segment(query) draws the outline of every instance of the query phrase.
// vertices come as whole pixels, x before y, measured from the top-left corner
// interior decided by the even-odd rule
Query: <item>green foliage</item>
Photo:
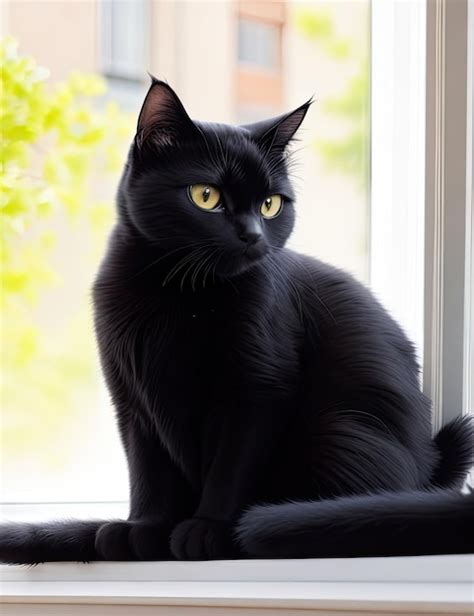
[[[102,106],[99,98],[105,91],[105,84],[98,76],[73,74],[65,81],[54,85],[49,83],[47,70],[37,66],[32,58],[19,55],[14,41],[8,38],[0,43],[2,86],[0,105],[0,122],[2,134],[0,183],[1,241],[2,361],[2,405],[3,441],[17,450],[56,425],[58,416],[67,418],[75,391],[93,378],[95,354],[86,301],[77,307],[76,312],[53,327],[44,327],[45,296],[62,285],[57,252],[58,226],[68,233],[79,232],[84,234],[84,261],[91,258],[91,245],[103,242],[113,218],[113,204],[94,198],[95,181],[118,173],[126,142],[131,132],[131,120],[113,104]]]
[[[336,117],[347,127],[344,136],[334,139],[320,139],[316,141],[316,148],[329,168],[350,176],[365,190],[367,185],[369,160],[368,151],[369,119],[369,67],[366,49],[361,49],[352,41],[338,36],[331,16],[328,12],[300,9],[295,14],[295,24],[300,33],[315,44],[327,56],[336,63],[356,60],[357,68],[354,74],[338,97],[325,101],[324,110],[329,114]]]

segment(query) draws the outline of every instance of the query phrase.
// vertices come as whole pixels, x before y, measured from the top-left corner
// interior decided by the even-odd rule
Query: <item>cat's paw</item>
[[[126,561],[135,560],[166,560],[172,558],[169,547],[169,541],[170,527],[165,524],[136,521],[119,521],[107,523],[101,526],[96,533],[95,546],[99,558],[112,561],[122,560]]]
[[[237,555],[237,550],[232,537],[233,525],[229,523],[221,521],[210,520],[202,518],[192,518],[182,522],[176,526],[171,535],[171,551],[175,558],[182,560],[195,560],[226,559],[235,558]]]

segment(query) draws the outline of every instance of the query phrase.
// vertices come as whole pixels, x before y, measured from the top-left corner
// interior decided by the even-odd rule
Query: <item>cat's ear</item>
[[[139,147],[150,143],[156,146],[164,146],[175,145],[184,138],[197,130],[177,95],[168,84],[151,76],[151,84],[139,114],[135,144]]]
[[[311,99],[295,110],[277,117],[242,126],[248,131],[253,140],[266,149],[283,150],[290,142],[303,121],[308,110],[313,101]]]

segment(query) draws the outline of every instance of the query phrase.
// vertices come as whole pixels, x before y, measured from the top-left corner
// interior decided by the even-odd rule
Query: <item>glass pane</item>
[[[147,83],[147,68],[176,88],[191,116],[204,120],[235,123],[271,116],[293,109],[314,95],[315,100],[294,147],[292,171],[298,197],[298,218],[291,244],[294,248],[348,269],[362,280],[368,282],[369,204],[367,183],[369,154],[369,2],[193,2],[153,2],[153,19],[143,25],[133,7],[142,3],[123,3],[128,7],[119,19],[112,53],[116,59],[142,72],[143,81],[122,92],[110,87],[103,97],[97,85],[78,81],[62,86],[72,72],[101,73],[101,61],[95,53],[100,12],[95,2],[79,3],[60,0],[52,2],[8,2],[5,29],[19,40],[19,52],[30,55],[52,72],[48,85],[63,87],[58,111],[61,128],[59,142],[54,133],[40,134],[28,150],[31,159],[15,181],[23,187],[41,186],[37,209],[15,219],[15,227],[9,231],[8,247],[24,277],[12,277],[4,312],[4,389],[2,417],[2,499],[8,501],[67,501],[118,500],[127,498],[127,471],[109,399],[100,376],[92,322],[90,291],[113,220],[115,191]],[[151,63],[141,66],[136,44],[150,29]],[[262,70],[248,71],[240,60],[257,64]]]
[[[296,147],[294,174],[298,195],[298,219],[292,242],[295,249],[321,258],[346,269],[365,282],[369,279],[369,206],[368,189],[370,154],[369,116],[370,82],[369,67],[370,27],[368,2],[297,2],[292,4],[286,38],[287,84],[286,107],[295,107],[311,95],[315,100],[307,117]]]
[[[245,19],[239,19],[239,35],[238,58],[240,62],[252,66],[270,70],[277,68],[278,58],[278,49],[279,29],[278,25],[270,25]]]
[[[145,21],[145,0],[128,0],[114,1],[109,0],[101,3],[101,39],[106,41],[107,45],[101,47],[104,53],[102,64],[108,74],[124,78],[141,79],[143,68],[147,60],[145,53],[145,42],[147,38],[147,25]]]
[[[377,296],[401,325],[417,348],[419,364],[423,364],[425,216],[425,196],[426,52],[426,7],[424,3],[403,3],[392,0],[371,6],[371,180],[370,184],[371,206],[371,256],[370,283]]]

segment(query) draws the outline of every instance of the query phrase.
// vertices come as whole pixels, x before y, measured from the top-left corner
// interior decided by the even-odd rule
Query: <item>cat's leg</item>
[[[166,450],[152,425],[145,423],[147,400],[140,399],[136,394],[136,384],[129,380],[128,371],[121,369],[121,362],[114,353],[114,347],[102,323],[98,323],[97,332],[103,370],[115,407],[121,439],[127,459],[129,475],[130,511],[128,521],[112,521],[102,525],[96,534],[95,547],[100,558],[107,560],[150,560],[170,558],[169,539],[171,531],[179,521],[189,516],[195,507],[191,487]]]
[[[264,488],[273,457],[288,420],[288,413],[276,405],[272,409],[242,404],[233,413],[220,410],[221,427],[216,442],[216,449],[213,455],[205,476],[200,502],[193,516],[179,524],[174,530],[171,536],[171,551],[177,559],[190,560],[233,558],[238,557],[234,536],[235,523],[244,508],[259,498]]]
[[[303,426],[303,430],[294,444],[295,456],[298,449],[302,452],[304,466],[309,472],[308,479],[314,488],[314,497],[323,498],[354,494],[363,494],[387,490],[398,491],[422,488],[423,482],[415,457],[409,447],[400,440],[383,420],[362,409],[345,409],[336,406],[316,413],[310,422]]]
[[[244,553],[254,558],[323,558],[366,557],[469,553],[474,549],[472,526],[474,511],[474,494],[466,496],[458,490],[437,489],[425,483],[424,468],[421,473],[412,449],[395,434],[389,426],[366,410],[343,410],[337,407],[323,411],[304,432],[294,442],[295,452],[297,446],[304,451],[305,460],[300,469],[310,469],[306,476],[313,490],[303,498],[292,498],[291,502],[275,501],[273,505],[259,504],[245,511],[237,525],[237,534]],[[469,425],[465,423],[467,442]]]
[[[293,469],[296,484],[304,475],[308,489],[299,496],[289,495],[270,504],[263,503],[249,508],[237,523],[237,533],[244,553],[255,558],[314,558],[368,556],[384,556],[444,553],[450,544],[458,551],[462,542],[460,538],[468,527],[469,503],[463,503],[458,495],[423,491],[423,480],[413,452],[384,421],[367,410],[342,408],[336,404],[314,414],[292,438],[291,448],[298,463]],[[466,507],[459,521],[464,529],[458,533],[449,530],[458,509]],[[436,533],[449,536],[448,541],[435,542],[435,551],[431,552],[429,545]]]
[[[190,515],[195,505],[190,486],[163,447],[159,439],[148,434],[138,422],[134,421],[121,427],[129,468],[130,492],[130,515],[127,521],[108,522],[99,529],[96,536],[96,549],[100,557],[106,560],[159,560],[172,558],[169,546],[169,540],[172,529],[181,520]]]

